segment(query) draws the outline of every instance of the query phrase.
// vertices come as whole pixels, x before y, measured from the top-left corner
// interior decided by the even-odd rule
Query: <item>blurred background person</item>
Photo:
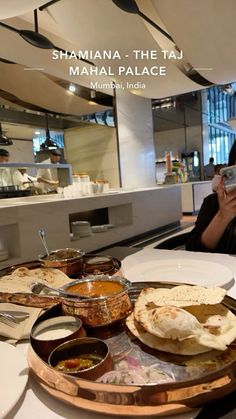
[[[215,172],[214,167],[214,158],[212,157],[210,157],[209,162],[208,164],[204,166],[204,176],[205,180],[211,180],[214,176]]]
[[[27,174],[27,168],[25,167],[19,167],[14,171],[12,176],[14,184],[14,185],[19,186],[23,189],[26,189],[34,185],[34,182],[38,181],[36,180],[38,179]]]
[[[56,192],[59,185],[57,169],[51,168],[45,169],[43,168],[38,170],[37,177],[37,181],[42,189],[44,193]],[[58,149],[52,149],[54,150],[50,150],[50,156],[48,159],[41,162],[43,164],[57,164],[60,162],[62,155],[61,151]]]
[[[6,167],[0,167],[0,185],[1,187],[14,185],[13,184],[13,181],[10,168]],[[7,150],[3,149],[0,149],[0,165],[9,162],[10,154]]]

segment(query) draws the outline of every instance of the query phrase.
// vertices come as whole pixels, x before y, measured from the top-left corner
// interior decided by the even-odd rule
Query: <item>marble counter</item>
[[[33,260],[44,250],[38,236],[38,228],[45,228],[49,249],[55,249],[67,247],[77,247],[87,252],[97,250],[152,231],[170,224],[179,223],[182,214],[181,203],[181,191],[177,184],[165,187],[141,188],[130,190],[120,190],[105,194],[72,198],[64,198],[59,195],[48,195],[6,199],[0,200],[0,247],[6,247],[9,251],[10,256],[8,261],[0,262],[0,267],[26,260]],[[89,221],[92,213],[103,210],[107,217],[107,222],[115,227],[102,233],[94,233],[87,237],[77,239],[72,241],[70,226],[71,215],[73,219],[80,220],[81,214]]]

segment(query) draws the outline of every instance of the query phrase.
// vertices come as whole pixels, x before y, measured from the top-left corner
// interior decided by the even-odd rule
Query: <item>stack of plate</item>
[[[8,250],[6,249],[0,249],[0,261],[3,261],[8,259],[9,255]]]
[[[74,236],[75,237],[79,238],[80,237],[86,237],[91,235],[91,231],[90,224],[88,221],[75,221],[77,222],[72,222],[71,225],[72,232]]]

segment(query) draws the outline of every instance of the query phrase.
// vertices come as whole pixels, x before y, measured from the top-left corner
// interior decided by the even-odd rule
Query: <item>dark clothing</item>
[[[212,179],[214,177],[215,171],[215,167],[213,163],[210,163],[204,166],[204,173],[205,179]]]
[[[236,142],[235,140],[231,148],[229,155],[228,162],[228,166],[230,166],[235,165],[236,159]]]
[[[186,250],[193,251],[212,252],[217,253],[236,254],[236,217],[230,222],[222,236],[220,241],[215,249],[211,249],[204,247],[201,241],[201,236],[204,231],[210,223],[218,211],[219,209],[218,197],[216,193],[213,193],[205,198],[202,205],[194,228],[191,233],[190,237],[186,246]]]

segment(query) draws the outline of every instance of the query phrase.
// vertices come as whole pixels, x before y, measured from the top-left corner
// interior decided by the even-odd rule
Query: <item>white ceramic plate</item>
[[[4,342],[0,342],[0,367],[1,389],[0,394],[0,418],[5,417],[15,405],[20,398],[24,391],[27,383],[28,377],[28,366],[27,361],[25,358],[17,348],[9,344]]]
[[[158,260],[141,263],[129,269],[125,272],[127,279],[134,281],[159,281],[170,282],[185,283],[210,287],[220,286],[223,287],[230,283],[233,278],[233,274],[231,270],[224,265],[218,263],[205,261],[206,260],[184,259],[167,259],[163,260]]]

